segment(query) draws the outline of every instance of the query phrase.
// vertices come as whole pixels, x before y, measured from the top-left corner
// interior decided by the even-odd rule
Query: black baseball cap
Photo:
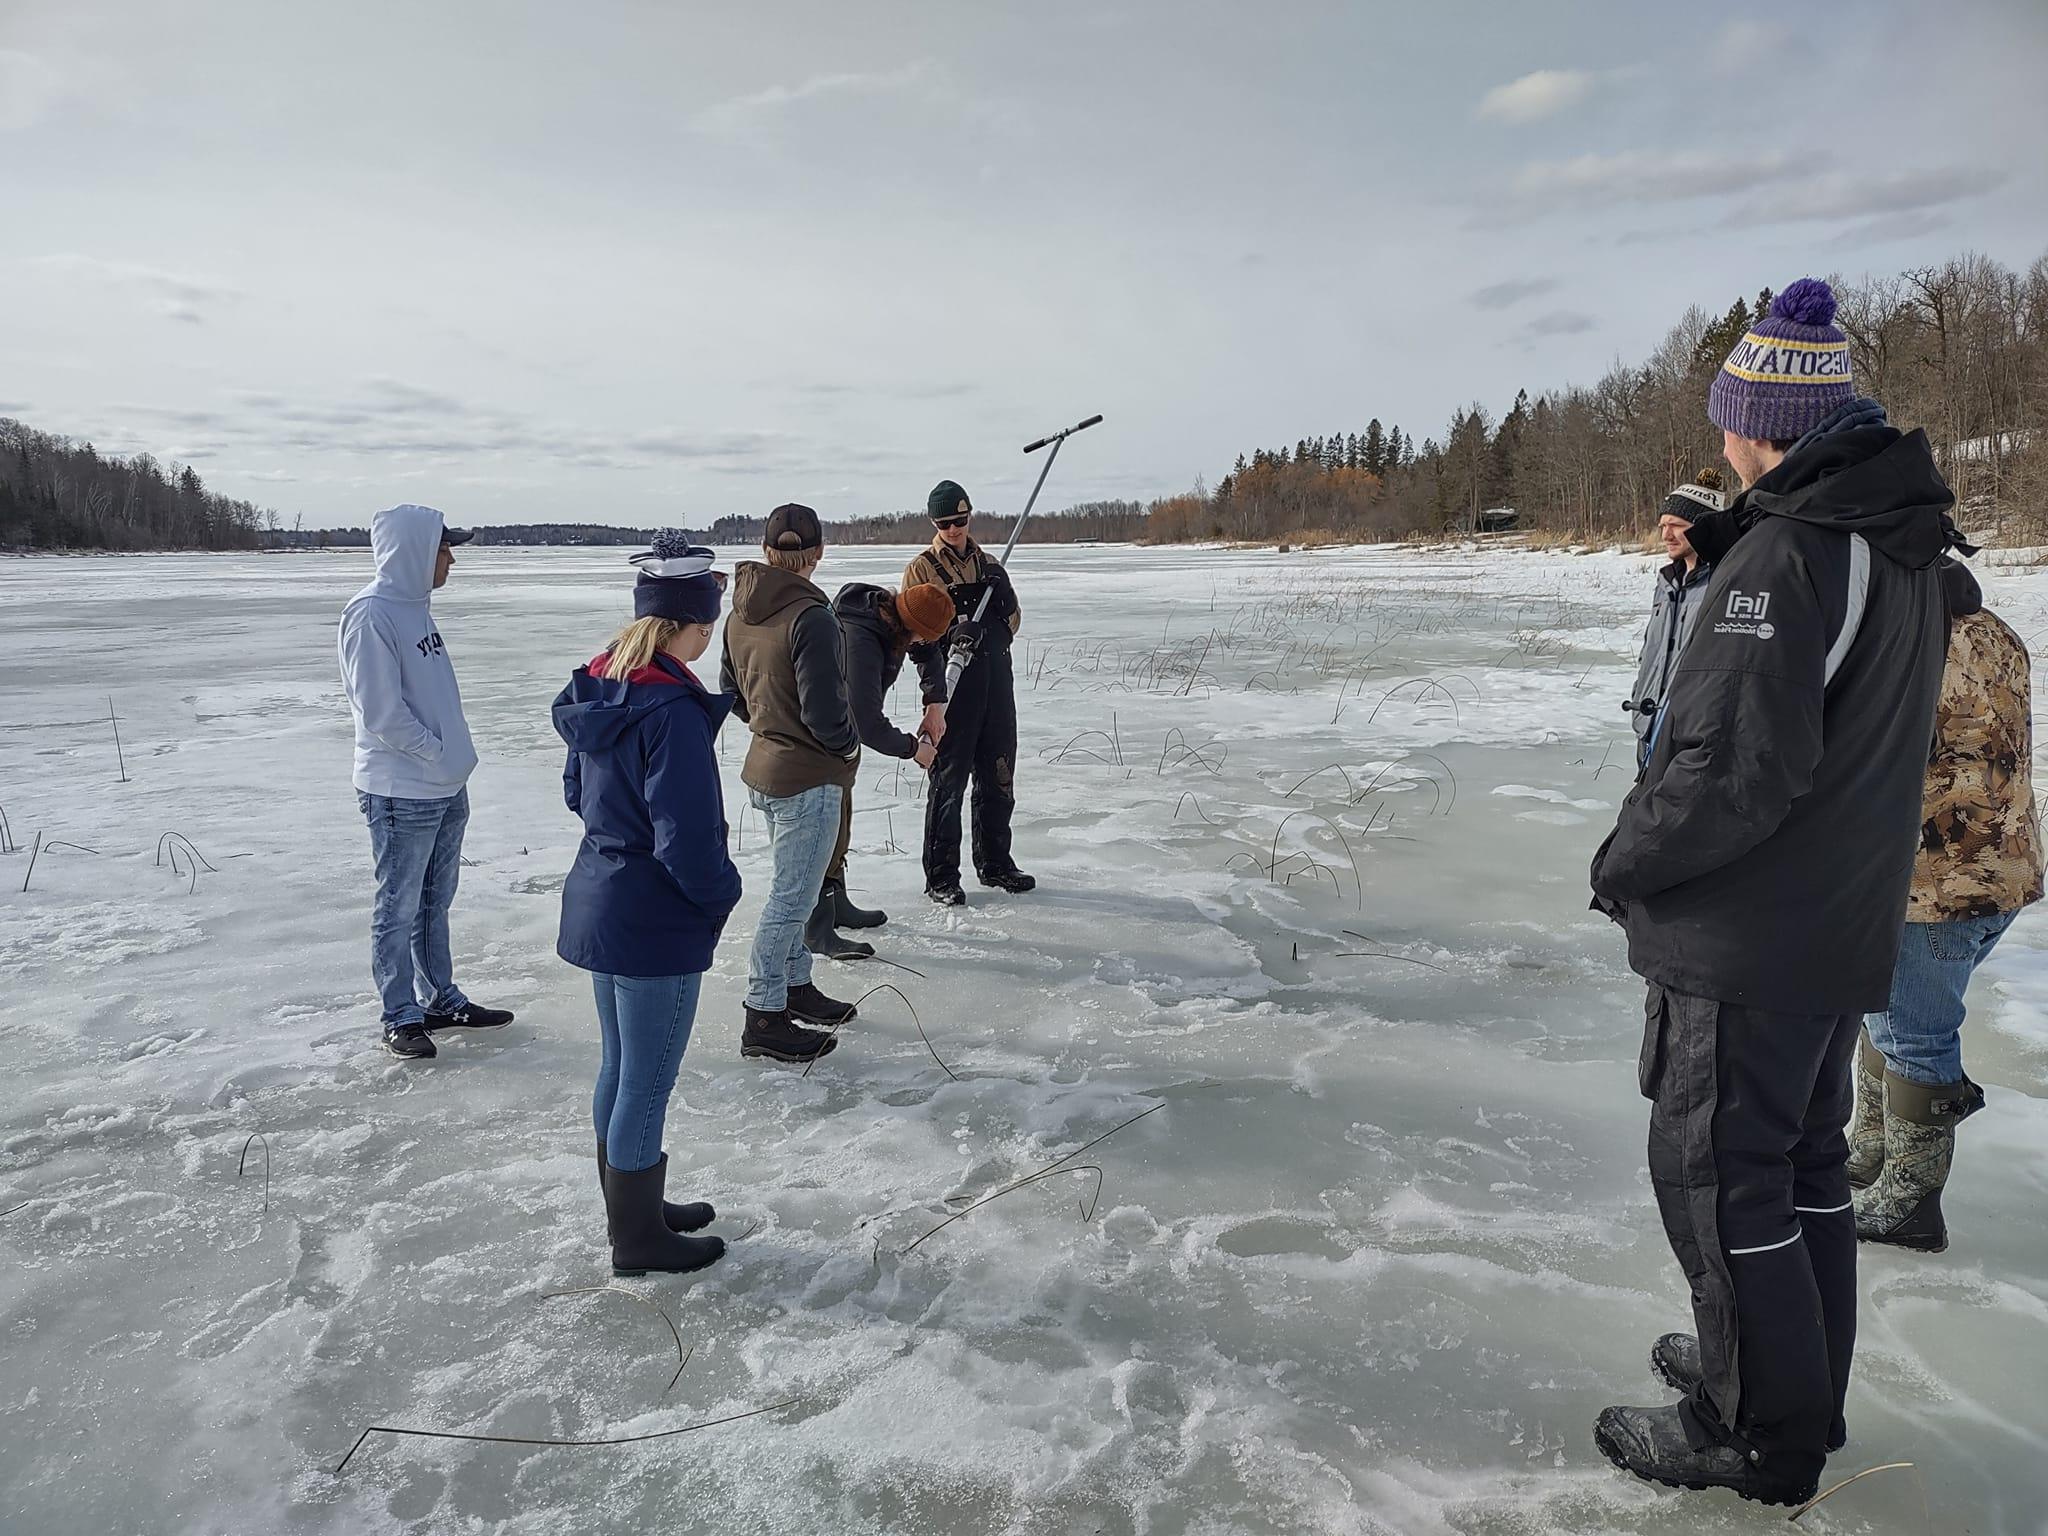
[[[449,546],[457,546],[471,541],[475,536],[475,529],[455,529],[444,525],[439,543]]]
[[[763,548],[794,552],[819,548],[823,545],[822,526],[817,513],[809,507],[792,503],[777,507],[769,516],[763,540]]]

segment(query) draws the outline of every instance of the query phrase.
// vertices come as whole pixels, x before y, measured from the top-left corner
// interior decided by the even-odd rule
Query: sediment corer
[[[1068,437],[1102,422],[1103,416],[1097,414],[1067,428],[1027,444],[1022,451],[1029,454],[1050,445],[1053,451],[1049,454],[1023,511],[1017,520],[1003,549],[1000,563],[1006,566],[1060,448]],[[953,643],[949,657],[946,678],[948,701],[954,696],[960,677],[974,657],[975,643],[992,597],[994,584],[990,582],[983,592],[971,617],[971,624],[960,632]]]

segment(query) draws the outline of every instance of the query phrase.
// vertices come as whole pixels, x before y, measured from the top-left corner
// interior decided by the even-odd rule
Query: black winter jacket
[[[1647,980],[1692,995],[1776,1011],[1818,1013],[1880,1012],[1887,1006],[1919,831],[1922,782],[1945,655],[1945,609],[1936,564],[1951,540],[1945,513],[1953,503],[1923,435],[1875,425],[1824,437],[1800,448],[1739,498],[1730,521],[1743,533],[1721,557],[1699,621],[1674,673],[1645,765],[1591,871],[1597,905],[1625,924],[1632,968]]]
[[[917,737],[896,727],[887,718],[882,706],[900,674],[907,649],[879,607],[889,594],[885,589],[861,582],[844,585],[833,601],[833,613],[840,626],[848,702],[863,746],[891,757],[910,759],[917,750]]]

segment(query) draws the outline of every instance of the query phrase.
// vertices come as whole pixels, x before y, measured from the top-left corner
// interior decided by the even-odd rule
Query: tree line
[[[275,514],[252,504],[210,492],[190,465],[162,465],[146,454],[127,459],[99,455],[92,446],[32,429],[10,418],[0,418],[0,549],[84,548],[118,550],[191,549],[252,549],[275,522]]]
[[[1386,539],[1425,533],[1482,531],[1505,520],[1486,513],[1513,508],[1520,526],[1587,540],[1634,536],[1646,530],[1667,491],[1721,458],[1721,436],[1704,415],[1708,387],[1728,352],[1770,306],[1767,290],[1717,313],[1690,307],[1644,362],[1618,364],[1596,383],[1519,394],[1497,418],[1479,401],[1457,410],[1442,434],[1416,445],[1397,428],[1338,433],[1244,456],[1215,486],[1152,502],[1145,535],[1157,541],[1307,537]],[[1836,322],[1850,341],[1858,390],[1883,402],[1896,426],[1925,428],[1967,524],[2019,540],[2048,537],[2048,255],[2021,273],[1983,255],[1966,254],[1945,263],[1853,282],[1831,279],[1840,305]]]

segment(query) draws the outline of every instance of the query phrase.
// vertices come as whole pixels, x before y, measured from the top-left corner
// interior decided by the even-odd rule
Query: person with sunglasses
[[[972,503],[958,482],[943,480],[929,493],[927,507],[936,532],[931,546],[908,563],[902,583],[905,589],[932,583],[946,588],[954,600],[956,618],[947,641],[913,648],[926,699],[944,700],[948,651],[964,645],[972,656],[950,701],[927,705],[922,730],[939,748],[929,781],[923,851],[927,896],[938,905],[956,906],[966,901],[959,878],[962,806],[970,781],[973,788],[971,839],[976,874],[983,885],[1015,894],[1035,889],[1035,879],[1018,869],[1011,852],[1017,719],[1010,645],[1021,624],[1021,610],[1005,569],[971,538]],[[984,592],[991,595],[987,614],[979,624],[972,618]]]

